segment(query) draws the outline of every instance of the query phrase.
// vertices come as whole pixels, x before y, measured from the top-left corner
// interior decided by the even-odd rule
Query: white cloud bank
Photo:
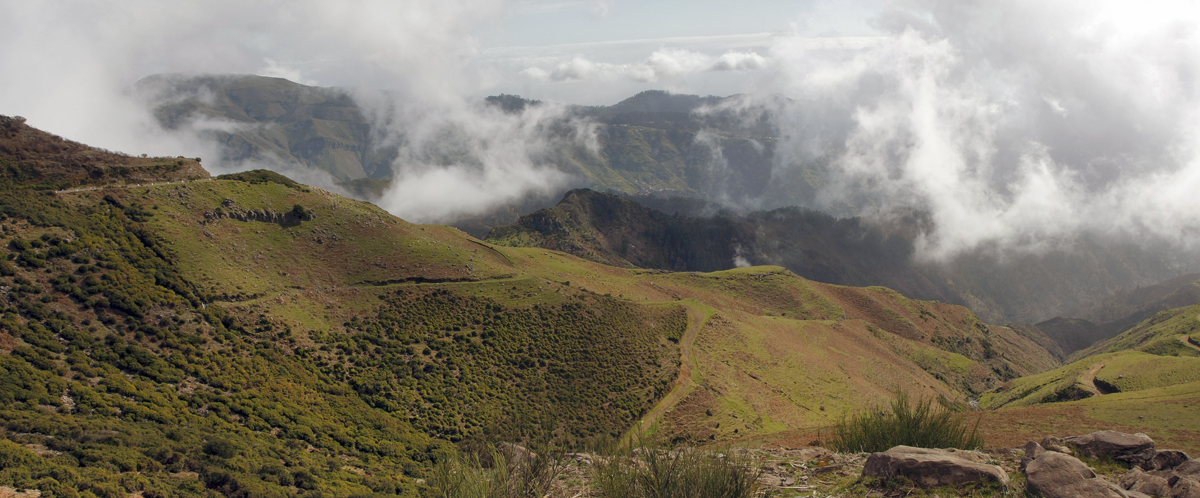
[[[783,39],[770,49],[769,64],[774,70],[764,88],[798,99],[781,120],[783,168],[798,166],[820,154],[832,159],[833,177],[816,202],[824,206],[850,203],[878,213],[901,206],[928,209],[937,227],[922,240],[922,254],[935,260],[984,245],[1035,251],[1066,242],[1084,231],[1166,241],[1195,249],[1200,239],[1200,91],[1194,76],[1200,73],[1200,28],[1196,10],[1183,5],[1106,2],[1053,3],[1022,1],[975,2],[925,1],[896,4],[877,21],[893,34],[885,41],[863,50],[833,53],[812,49],[795,39]],[[809,145],[815,141],[835,145],[814,152]]]
[[[548,69],[538,66],[530,66],[520,73],[535,80],[560,82],[564,81],[589,80],[594,83],[625,78],[639,82],[656,82],[667,79],[707,72],[738,71],[753,71],[765,68],[768,60],[752,51],[729,51],[717,56],[711,56],[701,52],[675,48],[663,48],[654,52],[643,62],[631,64],[608,63],[592,61],[581,55],[577,55]]]
[[[287,78],[301,83],[346,87],[354,92],[386,135],[401,145],[401,160],[395,166],[397,182],[383,203],[396,214],[415,221],[444,221],[454,216],[480,213],[500,202],[557,186],[562,176],[528,155],[550,140],[531,131],[559,118],[553,106],[535,113],[505,116],[479,105],[480,96],[496,76],[473,65],[480,49],[472,31],[506,13],[509,6],[499,0],[376,0],[261,2],[211,0],[183,3],[143,0],[26,2],[3,0],[4,16],[0,17],[0,73],[7,77],[0,89],[0,113],[25,115],[32,125],[86,143],[132,153],[201,155],[214,173],[250,165],[220,165],[217,145],[199,138],[194,125],[177,134],[162,130],[139,99],[126,91],[131,84],[148,75],[167,72],[260,74]],[[429,155],[430,142],[460,134],[464,148],[455,155],[436,159]],[[295,172],[294,165],[272,164],[272,168]],[[197,122],[197,126],[226,126],[230,123]],[[597,2],[598,16],[612,5]]]
[[[1187,2],[914,0],[892,2],[874,23],[887,36],[875,38],[812,38],[796,33],[621,41],[571,46],[496,50],[489,59],[472,33],[520,7],[497,0],[377,0],[262,2],[223,0],[171,3],[140,0],[31,2],[4,0],[0,19],[0,113],[25,115],[33,125],[76,140],[126,152],[217,157],[215,146],[185,133],[165,133],[125,88],[142,77],[162,72],[259,73],[322,85],[352,88],[387,136],[402,146],[395,187],[381,203],[400,216],[419,221],[442,221],[562,185],[554,166],[537,159],[564,141],[587,141],[586,127],[574,122],[575,133],[545,133],[564,118],[559,106],[506,115],[477,104],[480,97],[517,79],[539,99],[541,91],[570,96],[651,84],[678,92],[707,93],[704,81],[718,81],[748,96],[743,102],[771,103],[779,129],[776,172],[815,165],[828,168],[815,207],[855,206],[860,212],[886,214],[897,207],[929,210],[936,226],[922,241],[924,254],[938,259],[986,245],[1037,251],[1094,231],[1197,248],[1200,225],[1200,11]],[[612,1],[598,0],[534,5],[589,9],[597,18],[621,14]],[[644,50],[631,59],[605,59],[603,49]],[[800,20],[809,33],[820,28]]]

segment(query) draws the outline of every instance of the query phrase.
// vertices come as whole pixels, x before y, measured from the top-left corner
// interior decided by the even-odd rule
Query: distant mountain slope
[[[249,75],[222,75],[204,76],[168,74],[148,77],[135,84],[135,90],[148,97],[161,124],[169,130],[187,126],[199,120],[208,124],[200,127],[222,144],[223,159],[234,162],[249,160],[292,163],[327,172],[340,180],[367,178],[389,178],[396,149],[380,148],[373,142],[371,126],[352,97],[342,90],[301,85],[284,79]]]
[[[714,106],[735,99],[671,94],[660,91],[646,91],[611,106],[573,107],[570,115],[589,118],[600,124],[598,131],[599,156],[580,146],[548,151],[542,162],[555,164],[574,178],[570,187],[584,187],[631,194],[671,192],[702,197],[737,199],[759,196],[769,188],[779,188],[769,185],[774,139],[766,120],[747,120],[732,111],[695,114],[700,106]],[[328,172],[341,181],[390,178],[397,149],[380,146],[362,110],[349,94],[337,89],[305,86],[279,78],[244,75],[190,75],[168,74],[148,77],[137,83],[135,89],[147,98],[161,124],[172,130],[198,120],[219,120],[220,126],[208,126],[208,132],[223,144],[225,159],[233,161],[275,159]],[[512,113],[539,103],[508,95],[488,98],[488,102]],[[368,199],[379,190],[376,185],[349,183],[346,187]],[[796,184],[791,190],[798,195],[812,192],[812,186]]]
[[[1058,343],[1065,354],[1071,355],[1128,330],[1160,312],[1200,303],[1200,274],[1190,274],[1170,279],[1158,284],[1119,292],[1099,302],[1077,311],[1080,315],[1103,321],[1098,323],[1082,318],[1066,318],[1058,317],[1031,325],[1021,326],[1035,328]]]
[[[839,219],[819,212],[792,207],[740,215],[721,213],[711,216],[672,216],[613,195],[578,189],[568,193],[558,205],[522,217],[513,225],[494,228],[487,239],[503,245],[545,247],[569,252],[591,260],[613,264],[678,271],[714,271],[742,265],[780,265],[813,280],[846,285],[891,287],[911,296],[967,305],[993,323],[1032,321],[1103,299],[1126,282],[1153,280],[1174,270],[1158,256],[1124,244],[1099,242],[1083,236],[1073,250],[1009,256],[1002,261],[982,250],[945,263],[922,263],[915,260],[912,236],[923,222],[917,214],[897,221],[885,230],[858,218]],[[1061,335],[1063,350],[1073,351],[1092,342],[1079,342]],[[706,210],[701,204],[661,201],[663,205]]]
[[[1128,392],[1190,385],[1190,395],[1195,397],[1200,390],[1200,304],[1163,311],[1116,336],[1094,345],[1074,355],[1075,361],[1053,370],[1014,380],[1004,384],[983,396],[981,402],[985,407],[1021,406],[1077,400],[1120,392]]]

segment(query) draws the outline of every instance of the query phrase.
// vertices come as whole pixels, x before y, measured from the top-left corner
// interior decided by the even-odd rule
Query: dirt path
[[[1182,343],[1194,349],[1200,350],[1200,346],[1190,340],[1190,337],[1187,335],[1181,335],[1177,337]]]
[[[109,189],[122,188],[127,189],[160,186],[179,185],[183,184],[207,181],[211,181],[213,178],[205,178],[207,179],[183,180],[168,182],[134,184],[110,185],[59,190],[54,191],[55,194],[74,193],[95,191]]]
[[[706,317],[704,311],[686,302],[679,302],[686,308],[688,315],[688,327],[680,341],[680,348],[681,360],[679,372],[671,390],[645,415],[626,434],[622,439],[623,444],[630,442],[633,437],[644,435],[667,411],[673,407],[687,395],[694,384],[692,377],[695,365],[692,349],[699,332],[706,322]]]
[[[1106,364],[1101,363],[1094,366],[1087,372],[1082,375],[1079,380],[1088,391],[1092,393],[1093,396],[1098,396],[1104,394],[1095,386],[1095,378],[1098,373]]]

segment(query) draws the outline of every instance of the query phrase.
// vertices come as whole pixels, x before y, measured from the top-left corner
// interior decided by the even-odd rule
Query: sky
[[[544,133],[548,123],[571,119],[564,104],[612,104],[647,88],[706,95],[743,95],[733,105],[771,109],[780,135],[773,166],[776,174],[819,162],[829,168],[828,181],[808,207],[860,206],[862,215],[879,217],[903,208],[929,211],[935,227],[919,240],[923,257],[940,260],[985,246],[1017,251],[1044,251],[1089,233],[1163,242],[1194,251],[1200,244],[1200,10],[1190,1],[997,0],[743,1],[292,0],[200,0],[184,3],[143,0],[0,0],[5,16],[0,19],[0,114],[26,116],[30,124],[74,140],[131,153],[219,157],[215,144],[198,131],[209,122],[176,131],[162,130],[129,85],[150,74],[170,72],[259,74],[351,90],[385,135],[404,141],[392,188],[379,205],[408,220],[436,223],[482,213],[531,193],[552,192],[566,183],[554,165],[538,163],[541,151],[563,145]],[[549,105],[513,117],[479,106],[481,97],[504,92],[541,100]],[[472,156],[460,164],[439,164],[430,152],[450,135]],[[595,147],[595,124],[575,120],[571,140]],[[216,172],[244,166],[206,160],[204,165]]]

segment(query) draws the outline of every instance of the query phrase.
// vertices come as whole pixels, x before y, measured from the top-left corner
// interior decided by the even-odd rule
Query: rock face
[[[1173,469],[1174,471],[1174,475],[1181,477],[1187,477],[1196,480],[1200,480],[1200,460],[1191,460],[1182,463]]]
[[[1158,450],[1155,455],[1144,467],[1150,467],[1146,470],[1171,470],[1175,469],[1184,463],[1192,459],[1187,454],[1178,450]]]
[[[1122,488],[1129,491],[1133,491],[1152,496],[1166,496],[1169,492],[1171,487],[1167,479],[1161,476],[1144,472],[1137,468],[1135,468],[1121,478],[1119,483]]]
[[[1026,469],[1027,480],[1026,485],[1028,490],[1040,494],[1046,498],[1128,498],[1127,494],[1116,485],[1096,477],[1095,473],[1078,459],[1060,452],[1046,452],[1031,461]]]
[[[1024,455],[1021,460],[1020,465],[1021,470],[1023,471],[1027,468],[1028,464],[1046,452],[1046,451],[1041,445],[1036,442],[1030,441],[1024,446]]]
[[[1085,435],[1065,438],[1065,442],[1078,448],[1081,455],[1093,458],[1102,458],[1110,455],[1116,460],[1126,462],[1132,465],[1141,465],[1154,459],[1156,455],[1154,441],[1145,434],[1129,434],[1108,430],[1104,430]]]
[[[863,476],[884,479],[895,477],[904,477],[923,487],[961,484],[971,482],[994,482],[1004,486],[1008,485],[1009,477],[1000,467],[983,463],[988,457],[976,452],[951,449],[947,450],[918,448],[905,446],[897,446],[885,452],[872,454],[867,460],[863,469]]]
[[[1188,478],[1180,478],[1171,489],[1170,494],[1163,496],[1168,496],[1171,498],[1200,498],[1200,482],[1194,479]]]

